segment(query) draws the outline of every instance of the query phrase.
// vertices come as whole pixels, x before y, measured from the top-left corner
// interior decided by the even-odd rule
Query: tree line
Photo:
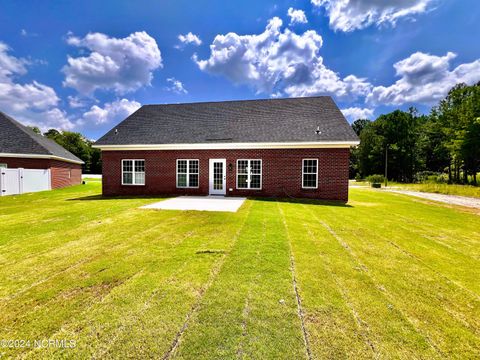
[[[387,167],[388,179],[400,182],[414,182],[428,179],[463,184],[477,184],[477,173],[480,167],[480,82],[475,85],[458,84],[450,90],[447,96],[434,107],[428,115],[420,115],[414,107],[406,111],[397,110],[380,116],[374,121],[360,119],[353,122],[352,127],[360,139],[360,146],[351,150],[350,171],[351,178],[363,178],[375,174],[384,174]]]
[[[65,131],[59,131],[55,129],[50,129],[42,134],[38,127],[31,127],[32,130],[38,134],[42,135],[56,142],[70,152],[85,162],[82,168],[83,173],[90,174],[101,174],[102,170],[101,159],[101,154],[100,150],[92,147],[93,142],[85,138],[81,133]]]

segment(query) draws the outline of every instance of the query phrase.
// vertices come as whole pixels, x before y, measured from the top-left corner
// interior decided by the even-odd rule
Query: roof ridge
[[[33,140],[34,140],[36,144],[46,151],[47,153],[51,155],[55,155],[55,154],[39,142],[36,138],[37,136],[41,136],[45,139],[49,141],[54,141],[52,140],[34,132],[33,130],[22,124],[8,115],[1,111],[0,112],[0,113],[10,121],[18,128],[22,131]]]
[[[152,104],[143,104],[142,107],[159,106],[165,106],[188,105],[208,104],[229,103],[251,102],[270,101],[293,100],[306,99],[327,98],[332,99],[332,97],[328,95],[320,95],[316,96],[292,97],[267,98],[255,99],[226,100],[204,101],[198,101],[178,103]]]

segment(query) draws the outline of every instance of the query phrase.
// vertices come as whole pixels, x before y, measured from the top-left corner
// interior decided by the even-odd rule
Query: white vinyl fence
[[[47,190],[51,190],[51,178],[49,169],[34,169],[12,168],[0,168],[0,196],[20,194]]]

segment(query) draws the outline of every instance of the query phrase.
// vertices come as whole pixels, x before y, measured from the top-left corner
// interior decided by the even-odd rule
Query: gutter
[[[19,158],[40,159],[47,159],[56,160],[82,165],[85,163],[82,160],[78,161],[53,155],[31,154],[6,153],[0,153],[0,157],[15,158]]]
[[[187,144],[149,144],[107,145],[97,145],[93,144],[92,147],[100,149],[103,151],[112,151],[145,150],[211,150],[220,149],[224,150],[245,149],[287,149],[324,148],[349,148],[359,145],[360,141],[324,141],[322,142],[292,142],[270,143],[203,143]]]

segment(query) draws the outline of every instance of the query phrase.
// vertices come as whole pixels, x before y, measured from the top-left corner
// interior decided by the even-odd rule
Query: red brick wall
[[[227,177],[226,181],[227,195],[233,196],[300,197],[335,200],[348,201],[348,179],[349,149],[259,149],[255,150],[179,150],[151,151],[102,151],[103,177],[103,195],[171,194],[206,195],[209,191],[209,158],[226,159],[227,168],[226,173]],[[236,190],[236,163],[237,159],[262,159],[262,190]],[[198,189],[176,189],[176,159],[200,159],[200,181]],[[146,177],[145,186],[121,185],[121,159],[145,159]],[[318,189],[302,189],[302,158],[319,158]],[[230,163],[233,167],[231,172],[228,168]]]
[[[47,159],[38,159],[20,158],[0,157],[0,163],[6,163],[8,168],[17,168],[40,169],[49,169],[51,160]]]
[[[14,158],[6,157],[0,157],[0,163],[6,163],[9,168],[41,169],[51,169],[51,181],[52,189],[55,189],[73,185],[77,185],[81,183],[81,174],[82,172],[81,165],[56,160],[44,159]]]
[[[61,188],[69,186],[81,184],[82,181],[81,177],[82,173],[81,165],[74,164],[55,160],[51,160],[51,170],[52,188],[54,189]]]

